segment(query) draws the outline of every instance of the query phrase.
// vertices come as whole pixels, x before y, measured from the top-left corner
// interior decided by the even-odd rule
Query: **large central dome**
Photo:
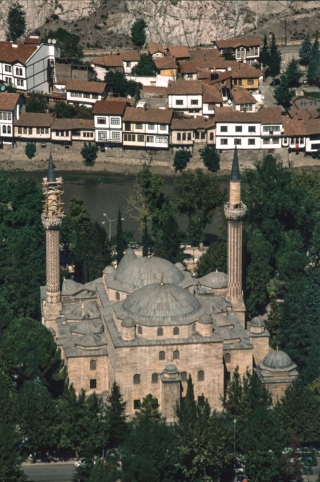
[[[151,326],[155,326],[160,324],[165,325],[173,325],[179,323],[190,323],[198,319],[202,312],[202,308],[200,303],[196,297],[186,290],[173,284],[164,284],[156,283],[144,287],[136,291],[127,297],[123,303],[122,307],[123,311],[135,318],[137,322]]]
[[[184,278],[183,272],[180,270],[173,264],[167,260],[156,257],[143,257],[132,260],[130,263],[126,263],[124,266],[120,263],[115,275],[115,280],[127,287],[131,291],[135,290],[144,286],[159,282],[159,284],[162,278],[164,283],[180,284]]]

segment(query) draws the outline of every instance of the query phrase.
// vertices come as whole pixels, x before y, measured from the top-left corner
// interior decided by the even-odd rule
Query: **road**
[[[25,473],[28,477],[28,482],[71,482],[73,477],[74,471],[74,462],[70,463],[69,462],[63,463],[55,463],[50,463],[24,464],[23,463],[22,467]]]

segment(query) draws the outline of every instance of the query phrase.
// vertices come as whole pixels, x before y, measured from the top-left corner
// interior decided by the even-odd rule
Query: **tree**
[[[144,20],[145,19],[139,19],[135,21],[131,27],[131,36],[133,43],[137,46],[141,48],[146,41],[146,35],[145,30],[147,26]]]
[[[26,111],[28,112],[41,113],[45,113],[47,110],[47,99],[41,94],[37,92],[32,92],[28,94],[28,97],[26,107]]]
[[[204,164],[208,169],[209,171],[216,172],[220,169],[220,156],[219,154],[213,146],[206,145],[204,149],[199,149],[201,159],[202,159]]]
[[[155,237],[154,244],[154,252],[155,256],[168,260],[173,263],[182,262],[185,257],[183,248],[181,246],[183,235],[180,230],[177,220],[173,214],[169,214],[160,224],[159,228]]]
[[[316,83],[314,82],[319,81],[320,77],[320,70],[319,61],[315,60],[312,59],[309,63],[308,65],[307,76],[308,82],[311,84]]]
[[[157,399],[150,394],[144,397],[140,405],[139,410],[135,412],[134,424],[140,423],[143,418],[149,419],[150,421],[163,420],[163,419],[159,410],[159,404]]]
[[[280,83],[274,90],[274,96],[278,103],[283,105],[284,106],[288,106],[294,95],[294,91],[291,89],[289,89],[289,83],[287,78],[285,74],[284,73],[281,77]]]
[[[44,38],[45,43],[49,38],[53,38],[57,40],[57,44],[61,50],[61,57],[65,58],[72,59],[79,63],[82,63],[83,55],[83,48],[80,41],[80,37],[75,34],[68,31],[60,27],[55,31],[49,30]]]
[[[274,292],[270,293],[270,309],[267,320],[266,319],[265,325],[269,332],[271,337],[270,341],[270,345],[274,348],[276,348],[275,338],[278,334],[279,332],[280,318],[280,312],[278,303],[277,298],[277,297]]]
[[[105,78],[105,82],[112,84],[113,88],[113,92],[122,96],[126,97],[129,95],[138,99],[140,98],[140,84],[132,80],[128,81],[124,74],[121,72],[113,72],[111,71],[106,73]]]
[[[314,42],[312,46],[312,60],[314,60],[318,62],[320,61],[320,55],[319,46],[318,33],[315,38]]]
[[[92,144],[91,142],[87,143],[85,142],[83,147],[81,151],[81,154],[83,158],[86,165],[89,166],[93,166],[94,163],[97,157],[97,154],[99,150],[98,146],[94,143]]]
[[[270,54],[268,48],[267,39],[266,35],[264,36],[263,47],[261,48],[260,55],[260,62],[261,62],[263,67],[265,67],[269,65],[270,61]]]
[[[192,155],[189,151],[181,150],[177,150],[175,154],[174,159],[173,165],[175,168],[176,173],[178,171],[182,172],[186,167],[192,156]]]
[[[285,74],[288,84],[289,88],[298,83],[302,74],[299,68],[299,64],[297,60],[293,58],[292,58],[288,65],[286,69]]]
[[[310,61],[312,58],[312,46],[309,33],[308,31],[302,43],[300,48],[299,53],[301,64],[306,65],[308,65]]]
[[[223,56],[225,60],[235,60],[234,52],[232,48],[229,48],[225,49],[222,55]]]
[[[7,23],[8,27],[7,34],[7,41],[17,42],[18,39],[24,35],[26,28],[26,24],[25,13],[21,5],[16,1],[10,6],[8,14]]]
[[[125,247],[125,243],[123,234],[121,212],[119,208],[118,215],[117,223],[116,244],[116,250],[117,254],[116,256],[117,262],[118,266],[123,256]]]
[[[50,112],[54,113],[57,117],[62,118],[76,118],[89,119],[93,119],[92,109],[86,107],[82,105],[78,106],[79,105],[71,105],[64,102],[58,102],[54,104],[54,108],[50,109]]]
[[[127,427],[125,411],[126,409],[126,402],[123,401],[123,397],[120,391],[119,385],[115,381],[112,386],[110,397],[109,397],[106,409],[106,415],[108,430],[108,444],[109,448],[116,448],[123,443],[127,433]]]
[[[148,232],[148,228],[147,223],[145,223],[144,232],[143,231],[142,242],[142,256],[148,256],[150,248],[151,240]]]
[[[275,35],[273,33],[272,35],[270,47],[269,73],[270,75],[274,80],[276,76],[280,74],[281,60],[281,54],[279,49],[276,43]]]
[[[25,147],[25,152],[28,158],[31,159],[35,156],[36,150],[36,144],[34,143],[27,143]]]
[[[157,74],[156,73],[151,55],[147,55],[143,54],[140,59],[137,65],[133,67],[132,71],[132,75],[141,76],[154,76]]]
[[[210,244],[207,250],[202,254],[197,263],[196,270],[196,274],[198,278],[200,278],[216,270],[225,273],[227,272],[227,244],[225,240],[220,240]]]

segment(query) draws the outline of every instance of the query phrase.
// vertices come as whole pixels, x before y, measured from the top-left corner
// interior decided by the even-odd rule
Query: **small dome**
[[[226,316],[219,314],[214,314],[213,319],[214,323],[216,326],[217,327],[225,327],[231,324],[230,319]]]
[[[175,266],[180,270],[183,271],[185,271],[186,268],[185,267],[183,264],[184,263],[178,262],[176,264],[175,262]]]
[[[203,277],[199,279],[200,284],[208,287],[214,289],[223,289],[227,288],[228,284],[228,275],[222,272],[216,271],[210,273]]]
[[[196,320],[198,314],[201,309],[201,305],[197,298],[188,291],[180,287],[173,284],[167,284],[155,283],[143,287],[129,295],[124,301],[121,308],[131,316],[138,319],[141,324],[146,323],[151,326],[162,325],[172,325],[178,322],[182,322],[189,323]]]
[[[126,319],[125,317],[121,323],[121,326],[124,327],[133,327],[135,326],[135,322],[134,319],[130,317],[126,317]]]
[[[178,371],[175,365],[171,364],[170,364],[166,365],[166,366],[164,370],[164,372],[170,374],[174,374],[178,373]]]
[[[102,322],[98,320],[82,320],[81,322],[75,323],[70,324],[70,328],[72,333],[75,333],[83,335],[92,334],[100,334],[104,332],[104,328]]]
[[[261,317],[257,316],[253,318],[252,318],[250,322],[248,323],[252,326],[257,327],[264,327],[265,325],[265,324]]]
[[[272,350],[272,351],[267,354],[263,360],[263,364],[266,367],[274,369],[284,369],[290,367],[293,363],[290,357],[285,352]]]
[[[201,316],[200,315],[199,322],[203,324],[208,324],[212,323],[212,319],[210,314],[206,314],[206,313]]]
[[[126,266],[132,261],[136,259],[137,259],[137,257],[133,249],[129,247],[126,251],[119,264],[117,270],[122,269]]]
[[[110,266],[106,266],[103,271],[104,274],[110,274],[115,272],[114,268],[113,267],[109,265]]]

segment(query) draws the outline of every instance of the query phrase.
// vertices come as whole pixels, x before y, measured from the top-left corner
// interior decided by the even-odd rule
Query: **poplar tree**
[[[261,62],[263,67],[265,67],[269,65],[270,59],[270,55],[268,47],[267,39],[266,34],[264,37],[263,46],[260,52],[260,62]]]
[[[307,66],[312,58],[312,46],[309,33],[307,33],[301,45],[299,52],[300,59],[302,64]]]
[[[7,21],[8,28],[7,35],[7,41],[17,42],[18,39],[24,35],[26,28],[26,24],[25,13],[21,6],[18,2],[14,2],[11,6],[9,10]]]
[[[275,77],[280,74],[281,58],[281,54],[279,49],[276,43],[275,35],[273,33],[272,36],[270,47],[270,51],[269,70],[270,75],[275,81]]]
[[[287,67],[285,73],[288,82],[289,88],[293,85],[298,83],[302,74],[299,68],[298,62],[296,59],[292,58]]]
[[[126,436],[127,432],[127,427],[125,411],[126,411],[126,402],[123,401],[123,397],[121,393],[119,385],[115,381],[112,386],[111,393],[107,403],[106,414],[107,423],[108,429],[108,444],[109,448],[117,448],[124,440]]]

